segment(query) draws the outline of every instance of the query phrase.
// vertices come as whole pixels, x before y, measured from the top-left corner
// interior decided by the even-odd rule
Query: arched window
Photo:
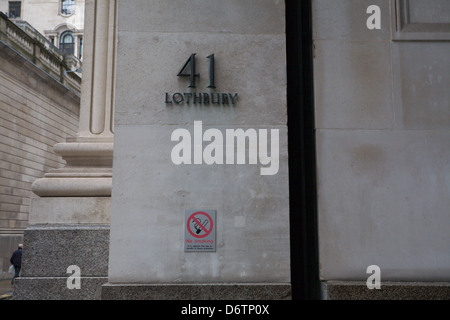
[[[64,15],[70,15],[75,13],[75,0],[61,0],[61,13]]]
[[[74,34],[70,31],[66,31],[60,35],[60,48],[62,52],[66,55],[74,54],[74,50],[75,40]]]

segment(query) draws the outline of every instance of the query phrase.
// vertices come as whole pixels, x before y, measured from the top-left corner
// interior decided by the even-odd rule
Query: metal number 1
[[[215,65],[214,54],[212,54],[207,57],[210,61],[209,70],[209,78],[210,82],[208,88],[217,88],[215,87],[214,78],[214,71]]]

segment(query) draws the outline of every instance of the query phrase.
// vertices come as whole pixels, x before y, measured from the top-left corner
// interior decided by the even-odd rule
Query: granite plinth
[[[24,234],[23,265],[21,273],[21,277],[68,277],[67,268],[72,265],[77,265],[81,270],[81,275],[88,277],[102,277],[107,276],[108,270],[109,234],[109,226],[103,225],[41,225],[37,226],[31,226],[26,230]]]
[[[291,284],[268,284],[264,283],[240,284],[148,284],[108,284],[102,285],[102,300],[287,300],[291,299]]]
[[[24,234],[24,244],[21,275],[15,281],[13,299],[22,300],[96,300],[101,298],[101,286],[107,282],[109,247],[109,225],[35,225],[28,227]],[[80,289],[70,289],[68,285],[69,278],[76,276],[72,270],[68,270],[69,266],[79,266]]]
[[[79,280],[81,284],[80,289],[68,289],[67,284],[68,277],[59,277],[37,278],[33,277],[31,278],[17,278],[15,281],[13,300],[99,300],[101,296],[101,288],[103,284],[107,282],[107,277],[83,277]]]
[[[446,300],[450,299],[450,282],[389,282],[381,283],[381,289],[368,289],[365,282],[361,281],[330,281],[322,283],[322,298],[326,300]]]

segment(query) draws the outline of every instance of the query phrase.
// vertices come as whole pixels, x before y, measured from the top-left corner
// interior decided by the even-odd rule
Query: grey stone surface
[[[162,284],[158,285],[142,284],[123,284],[119,285],[109,284],[102,286],[102,300],[286,300],[291,298],[291,288],[290,284],[231,284]]]
[[[395,112],[396,128],[405,129],[415,129],[446,130],[450,129],[450,90],[448,89],[450,82],[450,55],[446,54],[450,51],[450,42],[399,42],[393,44],[393,60]]]
[[[81,270],[81,276],[86,277],[107,277],[108,269],[109,239],[109,226],[99,225],[88,226],[76,225],[42,225],[40,226],[31,226],[26,230],[24,235],[23,266],[21,273],[21,277],[68,277],[67,268],[72,265],[77,265]]]
[[[449,62],[448,55],[449,43],[445,41],[406,41],[411,40],[448,40],[443,17],[447,17],[448,1],[435,0],[428,1],[314,0],[313,0],[315,113],[316,121],[319,250],[320,277],[324,280],[354,281],[367,279],[366,268],[376,263],[381,269],[381,278],[385,281],[449,281],[450,273],[448,216],[450,183],[449,150]],[[366,26],[366,9],[373,4],[381,6],[381,30],[368,30]],[[389,22],[393,34],[389,38]]]
[[[316,128],[333,128],[342,129],[347,128],[388,129],[393,127],[394,117],[392,103],[392,76],[390,48],[390,42],[384,42],[328,40],[324,41],[315,41],[314,78],[316,114]]]
[[[450,300],[450,282],[390,282],[382,283],[380,289],[368,289],[365,282],[339,282],[330,281],[322,283],[322,289],[323,299],[330,300]]]
[[[170,134],[178,126],[133,126],[132,130],[126,130],[121,126],[116,129],[116,143],[115,156],[120,160],[114,173],[113,190],[113,200],[115,204],[112,214],[111,243],[109,277],[112,282],[136,283],[140,281],[149,283],[178,281],[187,282],[197,281],[202,282],[290,282],[288,189],[286,182],[288,178],[286,143],[287,134],[284,127],[268,127],[280,129],[280,169],[276,176],[260,176],[260,165],[174,165],[170,158],[171,151]],[[217,251],[213,253],[184,253],[184,210],[200,207],[217,209]],[[216,126],[220,131],[229,126]],[[129,265],[131,256],[136,263]]]
[[[43,198],[37,197],[31,199],[30,225],[49,224],[79,224],[83,225],[92,224],[109,224],[109,217],[111,197],[47,197]]]
[[[409,14],[410,23],[430,23],[434,24],[443,23],[450,24],[450,3],[446,0],[429,0],[425,1],[421,0],[407,0],[408,4]]]
[[[67,284],[67,277],[58,277],[36,278],[33,277],[29,278],[18,278],[15,280],[14,291],[12,299],[15,300],[101,300],[101,286],[107,282],[107,277],[81,277],[80,282],[81,284],[80,289],[68,289]]]
[[[109,225],[34,225],[27,228],[24,235],[24,245],[21,275],[15,282],[13,299],[22,300],[91,300],[100,299],[101,285],[107,282],[109,247]],[[74,265],[80,267],[81,289],[68,289],[67,284],[68,278],[74,275],[73,271],[67,273],[68,267]]]
[[[285,29],[284,21],[279,20],[279,16],[284,16],[284,1],[258,0],[256,7],[253,1],[229,0],[212,1],[208,0],[196,0],[187,2],[160,0],[127,0],[118,2],[119,22],[119,31],[149,32],[149,30],[163,33],[185,31],[187,26],[195,33],[216,33],[220,34],[235,33],[247,33],[251,34],[270,33],[283,33]]]
[[[111,209],[111,239],[109,275],[109,283],[290,283],[289,204],[287,142],[285,5],[283,1],[194,0],[188,4],[177,1],[138,1],[118,0],[118,36],[115,102],[115,130],[112,204]],[[270,176],[261,175],[259,165],[217,164],[178,165],[172,162],[171,151],[176,144],[171,139],[171,134],[178,129],[192,130],[194,121],[202,121],[205,129],[217,129],[224,133],[226,129],[279,129],[279,171]],[[184,210],[217,209],[217,251],[212,253],[184,252]],[[237,103],[233,105],[191,104],[165,103],[165,93],[194,92],[238,93]],[[176,76],[192,53],[196,53],[196,89],[190,88],[186,77]],[[211,54],[215,55],[215,89],[208,88],[209,65],[207,57]],[[128,263],[130,256],[136,261],[132,266]],[[194,141],[197,148],[206,143]]]
[[[326,280],[367,280],[366,268],[374,264],[381,268],[381,279],[387,281],[446,281],[450,280],[449,231],[450,219],[449,213],[450,201],[448,194],[450,164],[449,131],[407,130],[319,130],[317,136],[318,169],[319,249],[322,278]]]
[[[373,41],[390,40],[390,15],[389,0],[372,0],[368,1],[354,0],[312,0],[313,10],[313,35],[315,39],[320,40],[332,39],[347,40]],[[366,28],[366,21],[370,15],[365,13],[369,5],[376,5],[380,7],[381,15],[381,29],[374,31]]]

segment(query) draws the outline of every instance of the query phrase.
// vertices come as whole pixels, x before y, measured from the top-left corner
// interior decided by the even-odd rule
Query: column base
[[[19,300],[64,300],[68,299],[83,300],[98,300],[101,296],[101,287],[108,281],[109,235],[110,229],[108,225],[83,225],[31,225],[24,232],[24,245],[20,277],[15,280],[13,298]],[[80,288],[71,289],[68,283],[69,277],[74,276],[73,271],[68,271],[70,266],[77,266],[79,270]]]
[[[450,300],[450,282],[381,282],[381,289],[368,289],[365,281],[327,281],[322,283],[322,299],[327,300]]]
[[[102,286],[101,299],[104,300],[291,300],[291,284],[269,284],[265,283],[231,284],[214,283],[208,284],[112,284],[108,283]]]
[[[80,176],[74,177],[64,177],[62,178],[52,177],[47,174],[44,178],[36,180],[32,185],[32,192],[41,197],[111,197],[112,181],[112,177],[84,177]]]
[[[41,197],[111,197],[112,179],[113,143],[111,138],[102,140],[91,139],[87,138],[72,138],[70,142],[58,143],[53,148],[56,154],[60,155],[67,163],[64,168],[53,169],[42,178],[33,182],[32,187],[32,191],[37,195]]]
[[[24,278],[16,278],[14,286],[13,300],[100,300],[101,294],[101,288],[103,284],[107,283],[108,279],[107,277],[81,277],[80,280],[81,285],[79,289],[68,289],[67,284],[68,277],[28,277]]]

